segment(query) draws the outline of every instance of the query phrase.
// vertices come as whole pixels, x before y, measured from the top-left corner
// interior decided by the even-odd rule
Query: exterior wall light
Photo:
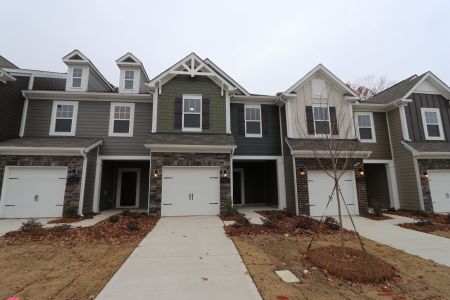
[[[304,168],[300,168],[300,169],[298,173],[299,176],[306,176],[307,173],[305,169]]]
[[[360,176],[364,176],[365,172],[364,174],[364,169],[361,167],[360,166],[357,170],[357,175]]]
[[[223,170],[221,176],[223,178],[228,178],[228,174],[227,170]]]
[[[422,171],[421,174],[422,178],[427,179],[429,178],[429,175],[427,171]]]
[[[160,176],[160,171],[158,169],[154,169],[153,172],[153,178],[158,179]]]

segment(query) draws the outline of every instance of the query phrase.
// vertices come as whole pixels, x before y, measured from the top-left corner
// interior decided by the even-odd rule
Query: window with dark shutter
[[[270,111],[268,108],[268,107],[263,108],[263,106],[261,106],[261,116],[262,128],[262,132],[263,136],[265,135],[269,135],[270,131],[269,120],[269,115]]]
[[[209,110],[210,100],[207,98],[206,98],[202,100],[202,129],[209,129],[210,127],[210,115]]]
[[[202,130],[202,95],[183,95],[183,99],[182,122],[182,130],[185,131],[198,132]]]
[[[182,101],[183,101],[181,97],[177,97],[175,98],[174,107],[174,128],[177,129],[181,129],[182,127]]]
[[[332,135],[338,135],[339,133],[338,126],[337,122],[336,109],[335,107],[329,107],[330,120],[331,124],[331,131]]]
[[[330,120],[329,109],[327,106],[319,105],[315,105],[311,108],[313,109],[314,129],[316,135],[325,135],[330,133]]]
[[[309,135],[313,135],[315,134],[314,123],[313,109],[312,106],[306,106],[306,117],[307,127],[307,131]]]
[[[248,137],[262,137],[261,118],[261,106],[259,105],[245,105],[245,136]]]
[[[245,120],[244,105],[242,104],[237,104],[237,111],[238,129],[238,135],[244,136],[245,134]]]

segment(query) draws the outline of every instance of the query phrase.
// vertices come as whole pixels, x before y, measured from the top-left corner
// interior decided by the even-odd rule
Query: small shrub
[[[308,217],[306,217],[300,216],[296,224],[296,228],[298,228],[308,230],[315,228],[316,222],[315,224],[314,220]]]
[[[42,223],[38,222],[36,218],[30,218],[26,221],[28,222],[23,222],[22,225],[19,230],[22,231],[30,232],[35,231],[42,228]]]
[[[340,229],[340,225],[337,221],[337,220],[332,217],[327,216],[325,221],[324,224],[330,229],[334,230],[338,230]]]
[[[127,229],[130,231],[138,231],[140,230],[140,226],[139,223],[133,220],[129,221],[126,225]]]
[[[123,211],[122,214],[124,216],[128,216],[130,214],[130,210],[127,209]]]
[[[277,222],[285,218],[286,217],[286,213],[285,211],[275,210],[271,210],[273,211],[268,211],[266,212],[267,216],[267,219],[271,220],[273,222]]]
[[[226,215],[229,216],[234,215],[238,215],[239,213],[235,207],[233,207],[231,203],[228,203],[226,209]]]
[[[73,227],[72,226],[68,224],[60,224],[62,225],[58,225],[53,228],[56,232],[64,232],[69,229]]]
[[[431,225],[433,224],[431,220],[419,219],[421,220],[417,220],[415,223],[416,225],[421,226],[426,226]]]
[[[233,226],[238,228],[243,226],[247,226],[251,225],[251,224],[250,220],[243,215],[239,215],[235,221],[235,224],[234,222]]]
[[[73,206],[73,205],[69,203],[64,208],[63,215],[66,217],[77,217],[78,215],[78,209]]]
[[[420,217],[426,218],[429,217],[429,213],[425,212],[426,211],[418,210],[416,214]]]
[[[268,227],[266,228],[274,229],[278,227],[278,225],[276,223],[269,219],[265,218],[261,218],[261,220],[263,224],[263,226]]]
[[[382,207],[380,203],[380,202],[374,200],[373,203],[374,215],[379,217],[383,216],[383,212]]]
[[[113,215],[109,217],[108,220],[109,222],[113,223],[117,223],[119,220],[119,215]]]

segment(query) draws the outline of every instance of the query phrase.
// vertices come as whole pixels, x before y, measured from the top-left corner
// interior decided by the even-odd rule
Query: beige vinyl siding
[[[387,112],[388,121],[392,142],[394,163],[396,172],[400,206],[403,209],[420,210],[420,203],[415,168],[413,158],[411,153],[405,149],[401,142],[403,137],[399,109],[395,109]]]
[[[388,160],[392,159],[389,138],[389,133],[387,127],[386,113],[382,112],[373,112],[373,117],[374,125],[375,129],[376,143],[361,143],[361,150],[368,151],[373,151],[369,159],[379,159]]]

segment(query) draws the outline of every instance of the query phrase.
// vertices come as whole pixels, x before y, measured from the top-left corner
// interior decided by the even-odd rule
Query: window
[[[202,97],[198,95],[183,95],[183,118],[182,122],[183,126],[183,131],[201,131],[202,121],[201,115],[202,113]]]
[[[318,135],[330,134],[330,124],[329,109],[327,106],[323,106],[317,105],[319,106],[313,106],[313,113],[315,134]]]
[[[134,71],[132,70],[126,70],[125,73],[125,79],[124,88],[128,90],[132,90],[134,87]]]
[[[357,130],[357,135],[361,142],[372,142],[372,143],[376,142],[375,130],[373,120],[373,114],[370,112],[366,112],[362,113],[355,113]]]
[[[248,137],[262,137],[261,111],[261,106],[257,105],[246,105],[245,108],[245,136]]]
[[[50,133],[50,135],[66,135],[71,136],[75,135],[76,122],[77,120],[78,102],[64,101],[54,101],[53,106]]]
[[[312,87],[312,97],[315,98],[327,98],[326,85],[324,80],[320,79],[312,79],[311,83]]]
[[[81,88],[82,75],[82,71],[84,71],[80,68],[73,68],[72,79],[72,87],[75,88]]]
[[[109,136],[113,136],[132,137],[133,135],[134,119],[135,103],[111,103],[110,118],[109,132]]]
[[[440,112],[438,108],[422,108],[421,110],[423,126],[424,128],[425,138],[428,140],[444,140],[444,137]]]

